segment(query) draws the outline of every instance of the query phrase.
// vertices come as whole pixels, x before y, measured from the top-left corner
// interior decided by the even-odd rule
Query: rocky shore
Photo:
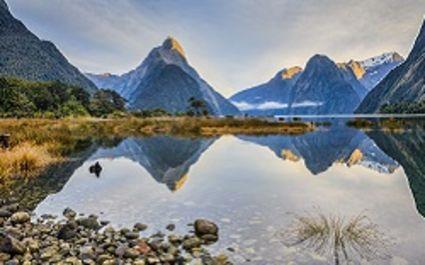
[[[141,236],[148,226],[139,222],[132,227],[116,230],[105,221],[99,221],[97,216],[93,215],[87,216],[80,215],[68,208],[64,210],[62,219],[47,215],[36,218],[32,217],[30,212],[20,209],[19,204],[2,201],[0,207],[0,264],[10,265],[19,264],[94,264],[107,265],[134,264],[138,265],[151,264],[192,264],[225,265],[232,264],[225,255],[212,256],[205,247],[216,242],[219,235],[219,228],[213,222],[202,219],[197,220],[191,225],[193,229],[186,235],[173,234],[176,225],[171,224],[164,228],[171,232],[167,235],[160,232],[148,237]]]

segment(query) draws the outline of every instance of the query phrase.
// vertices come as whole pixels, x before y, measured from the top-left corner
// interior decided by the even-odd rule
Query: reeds
[[[347,219],[343,217],[331,216],[327,216],[321,213],[312,215],[308,214],[301,216],[296,214],[292,223],[285,229],[277,234],[284,244],[289,247],[298,247],[311,250],[317,254],[322,256],[326,256],[332,260],[335,265],[365,260],[369,261],[373,259],[384,258],[388,257],[388,249],[391,244],[390,238],[385,235],[376,224],[375,224],[363,213]]]
[[[27,141],[16,146],[9,150],[0,150],[0,176],[5,177],[30,177],[36,175],[47,166],[59,160],[59,158],[51,155],[48,150],[48,145],[36,145]]]

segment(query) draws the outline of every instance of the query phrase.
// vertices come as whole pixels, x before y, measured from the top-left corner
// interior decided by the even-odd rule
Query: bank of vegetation
[[[111,139],[131,137],[146,137],[161,134],[175,135],[182,137],[200,137],[217,136],[227,134],[302,134],[314,130],[314,125],[310,123],[296,122],[280,123],[252,118],[239,119],[235,118],[186,117],[162,117],[138,118],[131,116],[107,119],[93,118],[36,119],[23,118],[19,119],[0,119],[0,134],[9,134],[8,148],[0,149],[0,176],[4,177],[21,176],[32,176],[39,172],[48,165],[66,159],[71,153],[90,142]]]

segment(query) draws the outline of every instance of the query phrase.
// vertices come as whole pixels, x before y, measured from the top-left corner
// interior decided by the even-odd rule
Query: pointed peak
[[[181,56],[185,57],[185,54],[183,48],[178,41],[174,38],[170,36],[163,42],[162,47],[163,48],[169,50],[173,50],[178,52]]]
[[[281,79],[291,79],[298,74],[304,70],[300,67],[298,66],[294,66],[296,67],[286,68],[284,69],[278,73]]]
[[[306,68],[310,68],[317,65],[324,66],[336,66],[334,62],[328,57],[325,55],[317,54],[312,57],[311,57],[307,63]]]

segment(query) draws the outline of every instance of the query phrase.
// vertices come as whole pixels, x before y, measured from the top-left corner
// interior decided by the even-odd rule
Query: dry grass
[[[55,162],[59,161],[59,158],[51,155],[48,150],[48,145],[35,145],[29,142],[25,142],[20,144],[9,150],[0,150],[0,176],[7,177],[14,177],[18,176],[23,177],[29,177],[37,175],[41,171],[47,166]]]
[[[36,175],[44,168],[57,160],[67,156],[88,142],[108,139],[168,134],[191,137],[230,134],[300,134],[314,130],[314,126],[308,123],[297,122],[289,123],[277,123],[256,119],[211,118],[179,117],[145,118],[126,117],[119,119],[78,118],[57,120],[45,119],[0,119],[0,133],[7,133],[11,135],[11,149],[6,151],[0,151],[0,177],[9,177],[15,175]]]
[[[313,215],[296,216],[288,228],[280,232],[279,236],[286,246],[296,246],[311,250],[319,255],[329,257],[334,260],[334,264],[343,264],[355,261],[378,259],[379,258],[383,259],[388,257],[388,249],[391,244],[391,240],[382,232],[378,226],[372,222],[366,215],[362,214],[346,219],[342,217],[329,216],[320,213]]]
[[[406,128],[409,122],[409,121],[405,119],[395,118],[382,118],[374,120],[367,119],[361,118],[357,118],[355,119],[347,122],[347,126],[367,131],[377,129],[385,131],[398,132],[403,132]]]

